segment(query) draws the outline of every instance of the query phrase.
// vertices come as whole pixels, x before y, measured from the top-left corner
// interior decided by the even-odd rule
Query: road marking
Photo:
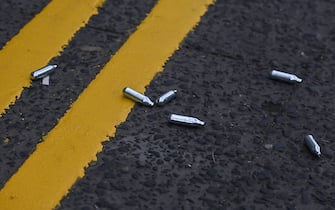
[[[1,208],[6,210],[17,209],[52,209],[68,191],[77,179],[84,176],[84,167],[87,167],[89,162],[96,160],[96,154],[102,150],[102,142],[108,139],[108,136],[114,136],[116,125],[125,120],[134,103],[122,96],[122,89],[127,85],[141,92],[158,71],[162,70],[164,64],[179,46],[180,43],[192,28],[200,21],[200,17],[205,13],[209,4],[213,3],[213,0],[160,0],[137,30],[111,59],[79,97],[54,129],[50,131],[42,143],[38,145],[36,150],[6,184],[0,192],[0,198]]]
[[[101,6],[105,0],[74,0],[53,0],[34,18],[21,29],[19,33],[8,42],[0,52],[0,78],[2,78],[0,85],[0,114],[4,112],[9,105],[15,101],[15,98],[20,96],[24,87],[30,86],[30,73],[35,70],[45,66],[51,59],[59,54],[78,29],[86,24],[91,16],[97,13],[97,7]]]

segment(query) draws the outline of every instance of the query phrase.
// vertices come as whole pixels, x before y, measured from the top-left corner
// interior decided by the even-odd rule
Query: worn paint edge
[[[214,2],[210,0],[160,0],[135,32],[112,58],[79,97],[72,107],[60,121],[58,125],[48,134],[43,142],[39,144],[36,150],[6,184],[0,192],[0,204],[6,209],[52,209],[68,191],[78,178],[84,176],[84,169],[91,161],[96,160],[96,154],[102,150],[102,142],[115,133],[115,126],[125,120],[134,103],[122,96],[122,87],[129,86],[143,92],[145,87],[157,72],[162,70],[164,64],[179,46],[182,41],[193,27],[199,22],[201,17],[207,10],[208,5]]]
[[[5,110],[19,98],[22,92],[24,87],[29,87],[31,84],[30,77],[30,73],[48,64],[51,59],[59,54],[72,38],[77,30],[86,25],[91,16],[98,13],[98,8],[103,4],[105,0],[81,0],[80,3],[76,0],[53,0],[39,13],[19,31],[19,33],[6,43],[0,52],[0,77],[2,80],[0,84],[0,113],[5,115]]]

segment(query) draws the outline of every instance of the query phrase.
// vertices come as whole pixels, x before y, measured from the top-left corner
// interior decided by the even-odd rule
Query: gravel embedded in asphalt
[[[104,149],[86,171],[86,176],[78,181],[60,203],[57,209],[255,209],[332,209],[335,204],[335,167],[333,155],[335,148],[331,131],[335,121],[335,97],[332,93],[335,88],[333,71],[335,48],[334,30],[335,6],[327,0],[315,1],[267,1],[263,0],[251,1],[236,0],[232,1],[217,1],[215,5],[211,6],[198,27],[184,40],[179,49],[166,64],[163,72],[158,73],[146,89],[146,94],[154,99],[169,90],[178,89],[177,97],[164,106],[147,107],[136,104],[125,122],[117,126],[116,136],[104,143]],[[48,88],[35,81],[0,120],[0,188],[32,152],[45,134],[52,129],[72,103],[118,49],[150,10],[156,1],[137,1],[133,0],[115,1],[107,0],[97,16],[93,17],[88,26],[80,30],[59,57],[50,62],[59,64],[59,70],[52,74]],[[18,13],[12,16],[17,20],[1,22],[2,44],[9,40],[47,1],[40,1],[39,6],[25,7],[24,19]],[[200,128],[192,128],[170,124],[167,117],[172,113],[194,116],[205,121],[206,125]],[[294,73],[304,80],[299,84],[288,84],[268,79],[268,72],[273,69]],[[315,158],[305,146],[303,137],[312,133],[318,140],[322,154],[320,159]],[[8,1],[1,7],[0,12],[8,7]],[[13,23],[13,28],[8,28],[6,23]]]
[[[28,2],[24,0],[2,0],[0,7],[0,49],[14,36],[18,33],[21,28],[27,23],[47,5],[51,0],[37,0],[32,2]]]
[[[197,28],[185,39],[180,48],[166,64],[163,72],[157,74],[146,90],[146,95],[154,98],[171,89],[178,89],[178,97],[165,106],[149,108],[139,105],[135,106],[125,122],[117,127],[116,136],[105,143],[103,151],[86,171],[86,176],[78,181],[61,203],[59,209],[267,209],[330,209],[335,205],[334,192],[334,161],[333,157],[334,145],[330,131],[335,120],[334,97],[331,90],[335,88],[333,70],[334,39],[331,38],[334,30],[331,23],[335,8],[329,1],[309,1],[262,1],[248,2],[242,1],[219,1],[211,7]],[[208,124],[202,128],[190,128],[169,124],[167,118],[171,112],[200,117]],[[303,78],[303,83],[291,85],[268,79],[268,74],[273,68],[297,74]],[[323,155],[321,159],[315,159],[304,145],[303,136],[311,132],[319,137]],[[264,145],[271,145],[271,149],[265,148]]]
[[[155,3],[155,0],[140,2],[133,0],[126,1],[107,1],[99,11],[99,15],[93,16],[86,27],[79,30],[73,39],[64,50],[60,56],[51,60],[49,64],[58,64],[57,68],[50,78],[50,85],[46,86],[42,85],[40,80],[33,82],[31,87],[27,88],[23,91],[21,96],[0,119],[0,189],[12,175],[35,149],[37,144],[42,141],[42,139],[56,124],[70,106],[89,83],[103,67],[122,45],[127,38],[137,27]]]

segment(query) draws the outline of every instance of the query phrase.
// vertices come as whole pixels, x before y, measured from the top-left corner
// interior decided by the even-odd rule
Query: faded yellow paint
[[[101,6],[104,0],[53,0],[35,17],[21,29],[19,33],[8,42],[0,52],[0,77],[2,80],[0,83],[0,114],[14,102],[16,97],[19,97],[24,87],[30,86],[30,73],[48,64],[51,59],[59,54],[78,29],[86,24],[91,16],[97,13],[97,7]]]
[[[116,54],[112,58],[74,103],[72,107],[59,122],[57,126],[51,131],[18,171],[6,184],[0,192],[0,203],[2,208],[7,210],[26,209],[52,209],[68,191],[77,179],[84,176],[84,169],[91,161],[96,160],[96,154],[102,150],[102,142],[108,139],[107,136],[113,136],[115,132],[115,126],[124,121],[134,104],[133,102],[122,96],[122,90],[125,86],[129,86],[141,92],[158,71],[162,70],[164,64],[179,46],[180,43],[192,28],[200,21],[200,17],[205,13],[209,4],[214,2],[211,0],[160,0],[147,17]]]

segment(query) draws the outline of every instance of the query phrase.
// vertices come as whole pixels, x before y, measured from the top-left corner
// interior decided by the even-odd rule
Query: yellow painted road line
[[[2,78],[0,85],[0,114],[14,102],[16,97],[19,97],[24,87],[30,86],[30,74],[31,72],[44,66],[49,62],[51,58],[57,56],[78,29],[86,24],[91,16],[97,13],[97,7],[101,6],[105,0],[53,0],[34,18],[20,30],[20,32],[8,42],[0,52],[0,78]]]
[[[136,31],[112,58],[79,97],[72,107],[59,122],[57,126],[47,135],[42,143],[38,145],[36,150],[6,184],[0,192],[0,204],[2,209],[10,210],[25,209],[50,209],[56,206],[59,201],[63,197],[78,178],[84,176],[84,167],[87,167],[89,162],[96,159],[96,154],[102,150],[102,142],[115,133],[115,126],[124,121],[134,104],[122,96],[122,90],[126,85],[143,92],[145,87],[157,72],[162,70],[164,64],[167,60],[178,48],[180,43],[192,28],[200,21],[200,17],[205,13],[209,4],[213,3],[213,0],[160,0]]]

